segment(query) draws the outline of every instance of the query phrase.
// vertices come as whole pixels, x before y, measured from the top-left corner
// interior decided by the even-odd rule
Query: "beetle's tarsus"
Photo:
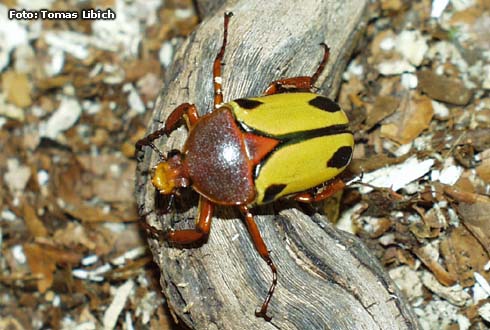
[[[140,223],[141,225],[147,232],[150,237],[157,240],[160,240],[165,238],[166,232],[156,228],[157,227],[152,226],[145,222],[147,221],[141,221]]]
[[[267,321],[269,321],[273,318],[269,316],[268,317],[267,312],[268,306],[273,295],[277,284],[277,270],[273,262],[272,263],[272,259],[268,258],[266,262],[269,266],[271,269],[273,277],[272,283],[270,287],[266,297],[261,307],[260,311],[256,311],[255,314],[257,317],[261,317],[265,319]]]
[[[264,318],[265,321],[270,322],[272,319],[272,317],[268,315],[267,316],[266,309],[264,311],[264,308],[261,308],[260,311],[255,310],[255,316],[258,317]]]
[[[323,71],[329,58],[330,53],[330,49],[326,43],[321,43],[320,45],[324,47],[324,55],[316,71],[311,77],[311,83],[310,87],[314,85]]]
[[[161,129],[159,129],[137,141],[135,145],[135,154],[138,155],[139,151],[141,151],[144,146],[148,146],[154,150],[159,156],[161,160],[165,160],[165,157],[163,153],[154,145],[153,141],[154,141],[164,135],[166,133]]]

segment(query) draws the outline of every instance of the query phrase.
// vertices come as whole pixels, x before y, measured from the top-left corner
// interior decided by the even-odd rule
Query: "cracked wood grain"
[[[154,258],[161,270],[161,284],[169,306],[182,322],[193,329],[420,329],[416,319],[391,281],[375,259],[355,237],[334,229],[324,217],[317,215],[311,217],[301,213],[296,204],[286,201],[253,210],[258,225],[278,268],[279,285],[268,309],[273,318],[270,324],[254,316],[255,309],[259,307],[269,287],[271,278],[270,270],[255,251],[238,212],[228,207],[217,207],[208,243],[198,247],[181,249],[153,239],[148,239]],[[260,95],[270,82],[279,78],[313,74],[322,56],[321,42],[326,42],[331,47],[331,56],[326,69],[318,81],[319,93],[335,97],[344,68],[366,24],[366,1],[329,1],[311,0],[302,2],[284,1],[236,0],[226,2],[219,8],[209,6],[210,1],[197,1],[200,13],[207,16],[193,34],[182,44],[166,77],[166,85],[157,101],[148,132],[154,131],[175,107],[184,102],[196,103],[201,115],[212,109],[212,64],[221,43],[224,10],[235,12],[229,27],[229,40],[224,58],[223,85],[225,102],[235,98]],[[151,150],[146,150],[138,166],[137,183],[137,198],[141,215],[157,209],[155,191],[149,182],[148,171],[159,160]],[[182,197],[177,212],[166,216],[150,213],[146,220],[156,227],[163,228],[193,225],[197,202],[196,194],[187,191]],[[158,146],[165,151],[181,147],[188,131],[182,126],[168,138],[159,139]]]

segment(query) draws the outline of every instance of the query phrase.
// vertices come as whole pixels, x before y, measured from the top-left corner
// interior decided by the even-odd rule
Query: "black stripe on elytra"
[[[260,136],[272,138],[280,141],[280,145],[284,144],[282,143],[292,144],[309,139],[317,137],[347,133],[352,133],[348,128],[348,124],[341,124],[318,128],[309,130],[293,132],[285,134],[279,135],[273,135],[253,128],[240,121],[236,121],[237,125],[242,128],[245,132]]]
[[[267,203],[273,201],[278,194],[282,192],[287,185],[285,184],[272,184],[265,190],[264,194],[263,203]]]
[[[326,127],[319,128],[305,131],[296,132],[275,136],[276,139],[283,141],[287,144],[292,144],[311,139],[324,136],[341,134],[346,133],[352,133],[348,128],[348,124],[341,124],[337,125],[333,125]]]
[[[341,110],[340,106],[336,103],[328,98],[322,96],[318,96],[308,102],[310,105],[318,109],[332,113],[336,112]]]
[[[306,131],[295,132],[276,136],[265,133],[254,129],[249,127],[242,122],[237,122],[238,125],[241,126],[244,131],[260,136],[269,137],[280,141],[269,154],[265,156],[259,164],[257,164],[254,170],[254,178],[257,178],[260,172],[262,165],[266,163],[271,155],[275,152],[283,147],[301,142],[302,141],[324,136],[342,134],[352,134],[352,132],[348,129],[348,125],[334,125],[327,127],[320,128]]]
[[[330,168],[340,168],[338,169],[345,167],[349,162],[352,156],[352,148],[349,146],[343,146],[336,150],[335,152],[331,158],[327,161],[326,166]]]
[[[255,100],[243,98],[234,100],[240,107],[248,110],[252,110],[263,104],[263,102]]]

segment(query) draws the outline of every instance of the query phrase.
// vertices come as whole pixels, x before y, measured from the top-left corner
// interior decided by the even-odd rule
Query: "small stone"
[[[398,35],[396,39],[396,47],[397,51],[413,65],[416,66],[420,66],[424,58],[425,54],[428,50],[427,40],[418,30],[412,31],[405,30]]]
[[[485,320],[485,321],[490,322],[490,303],[486,303],[480,307],[478,311],[480,316]]]
[[[409,60],[401,59],[394,59],[392,60],[387,60],[382,62],[377,65],[377,68],[380,73],[385,76],[394,75],[399,75],[408,72],[415,72],[415,68],[407,61]]]
[[[41,135],[52,139],[56,139],[57,135],[62,132],[72,127],[78,120],[81,115],[82,108],[81,107],[77,100],[69,97],[66,97],[61,100],[60,106],[57,109],[46,122],[41,123],[40,130]]]

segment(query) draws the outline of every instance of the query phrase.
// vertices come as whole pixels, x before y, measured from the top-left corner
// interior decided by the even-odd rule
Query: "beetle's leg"
[[[324,47],[324,54],[323,58],[318,67],[315,73],[311,76],[304,76],[289,78],[282,79],[274,81],[268,86],[263,95],[270,95],[279,93],[290,92],[307,91],[311,91],[318,78],[324,69],[329,57],[330,52],[328,46],[324,43],[320,44]]]
[[[153,226],[153,225],[148,224],[146,221],[147,216],[156,210],[152,210],[147,212],[140,216],[139,221],[139,223],[142,227],[152,238],[157,239],[165,239],[166,232]],[[159,214],[167,214],[171,212],[175,200],[175,196],[176,195],[173,194],[169,195],[169,199],[164,211]]]
[[[316,194],[310,192],[306,192],[298,193],[292,197],[297,201],[307,203],[315,202],[323,200],[331,196],[345,187],[344,181],[339,178],[336,178],[328,183],[320,193]]]
[[[199,208],[199,214],[196,223],[195,229],[172,230],[164,234],[164,238],[171,243],[174,243],[180,245],[188,245],[200,242],[204,240],[208,237],[210,231],[214,206],[212,202],[203,197],[200,197]]]
[[[165,233],[161,230],[160,230],[153,226],[148,224],[146,221],[147,216],[153,212],[155,211],[151,210],[143,214],[139,217],[139,223],[144,230],[151,236],[156,239],[161,237]]]
[[[163,129],[164,133],[162,134],[169,134],[177,128],[182,118],[186,118],[184,116],[188,117],[187,118],[186,124],[189,130],[198,120],[199,116],[197,111],[197,107],[193,104],[189,103],[183,103],[173,110],[166,120],[165,125]]]
[[[188,126],[189,128],[196,123],[199,118],[195,105],[188,103],[183,103],[173,110],[167,119],[164,127],[157,130],[153,132],[141,139],[137,141],[135,145],[136,149],[136,153],[142,149],[142,147],[147,146],[151,147],[153,150],[159,154],[160,159],[164,160],[165,158],[164,154],[155,146],[153,142],[159,138],[170,133],[175,129],[182,118],[185,114],[188,119]]]
[[[135,155],[137,156],[139,151],[141,151],[144,146],[148,146],[152,148],[159,156],[161,160],[164,160],[165,158],[164,154],[154,145],[153,141],[159,138],[164,135],[165,135],[165,130],[166,129],[162,128],[155,131],[144,137],[136,142],[135,147]]]
[[[255,222],[253,216],[250,212],[246,206],[240,206],[240,209],[244,215],[246,224],[251,237],[255,247],[259,254],[266,262],[269,266],[272,272],[273,277],[272,282],[266,297],[262,305],[260,310],[255,312],[256,317],[263,317],[266,321],[270,321],[271,317],[267,315],[267,309],[274,292],[275,288],[277,284],[277,270],[269,254],[268,250]]]
[[[142,217],[140,220],[140,224],[144,230],[148,231],[147,232],[151,237],[155,239],[159,239],[163,237],[165,237],[165,232],[147,223],[145,217]]]
[[[225,51],[227,41],[228,27],[229,20],[233,13],[227,11],[224,15],[224,28],[223,39],[221,48],[214,61],[213,68],[214,97],[214,108],[216,109],[220,107],[223,103],[222,82],[221,70],[222,62]]]

